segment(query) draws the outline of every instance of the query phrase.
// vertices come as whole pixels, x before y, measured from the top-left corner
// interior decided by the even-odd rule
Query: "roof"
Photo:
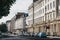
[[[16,15],[16,19],[20,18],[23,14],[25,18],[26,16],[27,18],[28,14],[23,12],[18,12]]]

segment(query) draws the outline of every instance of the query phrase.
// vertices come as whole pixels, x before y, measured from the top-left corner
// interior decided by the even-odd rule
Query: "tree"
[[[9,14],[10,6],[17,0],[0,0],[0,18],[2,18],[2,16],[7,16]]]
[[[5,23],[1,24],[0,25],[0,31],[3,32],[7,32],[7,27]]]
[[[35,2],[39,0],[33,0]]]

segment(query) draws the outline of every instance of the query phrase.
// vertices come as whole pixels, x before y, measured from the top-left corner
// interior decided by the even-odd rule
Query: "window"
[[[45,21],[47,21],[47,15],[45,15]]]
[[[45,0],[45,3],[49,2],[47,1],[49,0]]]
[[[39,10],[39,13],[42,14],[42,10]]]
[[[53,14],[51,12],[51,20],[53,20]]]
[[[55,6],[55,1],[53,1],[53,9]]]
[[[50,13],[50,21],[52,18],[52,13]]]
[[[43,23],[44,19],[44,16],[42,16],[41,20]]]
[[[54,11],[53,13],[53,17],[55,20],[56,15]]]
[[[58,13],[58,16],[60,16],[60,10]]]
[[[47,10],[47,6],[45,6],[45,13]]]
[[[44,0],[42,3],[43,7],[44,5]]]
[[[52,9],[52,3],[50,3],[50,9]]]
[[[49,3],[48,5],[48,11],[49,9]]]
[[[44,15],[43,17],[43,22],[44,20]]]
[[[49,16],[47,13],[47,22],[49,18],[48,16]]]
[[[49,21],[50,19],[50,12],[49,14]]]
[[[42,2],[40,6],[42,7]]]
[[[42,13],[44,13],[44,7],[42,10]]]
[[[46,14],[46,21],[48,21],[48,14]]]
[[[41,13],[43,13],[43,9],[41,9]]]

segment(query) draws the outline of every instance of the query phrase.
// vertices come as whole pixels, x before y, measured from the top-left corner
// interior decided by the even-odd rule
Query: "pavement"
[[[49,38],[60,38],[60,37],[56,36],[46,36]]]

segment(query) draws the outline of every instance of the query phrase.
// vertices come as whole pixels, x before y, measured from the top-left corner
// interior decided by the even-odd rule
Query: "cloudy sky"
[[[6,22],[6,21],[11,19],[17,12],[28,12],[28,10],[27,10],[29,6],[30,4],[31,6],[32,0],[16,0],[16,2],[12,5],[14,6],[11,6],[10,10],[11,8],[10,13],[7,17],[2,17],[4,18],[0,19],[0,24],[2,22]]]

